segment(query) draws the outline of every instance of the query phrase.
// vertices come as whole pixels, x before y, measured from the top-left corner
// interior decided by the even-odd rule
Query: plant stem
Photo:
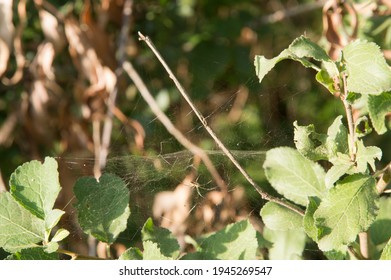
[[[346,74],[342,72],[343,90],[343,94],[341,94],[341,99],[344,105],[348,124],[349,136],[349,148],[350,158],[353,163],[356,161],[356,144],[355,125],[353,117],[352,106],[347,100],[348,93],[347,86]],[[363,258],[368,259],[369,257],[369,239],[368,232],[360,232],[359,235],[360,252]]]
[[[349,136],[349,146],[350,158],[352,162],[355,162],[356,158],[356,147],[355,143],[356,139],[354,126],[354,122],[352,109],[351,104],[347,101],[347,97],[348,93],[347,89],[346,74],[342,74],[343,86],[343,94],[341,94],[341,99],[344,105],[348,124]]]
[[[369,233],[367,232],[363,232],[359,233],[359,240],[360,248],[360,252],[363,258],[368,259],[369,257]]]
[[[187,102],[200,121],[201,123],[222,151],[230,160],[240,172],[244,177],[256,190],[261,196],[265,200],[274,202],[287,208],[301,215],[304,215],[304,212],[299,208],[281,199],[274,197],[263,191],[247,172],[243,168],[235,158],[232,153],[228,150],[222,142],[216,135],[207,122],[205,118],[201,113],[196,107],[183,87],[171,70],[151,40],[146,36],[139,32],[139,39],[145,42],[155,55],[158,59],[167,72],[169,76],[173,81],[179,91],[183,97]]]

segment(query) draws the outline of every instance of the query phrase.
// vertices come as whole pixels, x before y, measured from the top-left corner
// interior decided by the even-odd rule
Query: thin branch
[[[261,188],[243,168],[235,158],[232,153],[228,150],[222,142],[216,135],[208,124],[206,119],[196,107],[185,90],[171,70],[159,52],[150,39],[146,36],[139,32],[139,39],[143,41],[147,44],[163,66],[183,97],[187,102],[194,112],[204,127],[222,151],[231,161],[244,177],[256,190],[261,196],[265,200],[271,201],[283,206],[301,215],[304,215],[304,212],[300,209],[286,201],[280,199],[272,196],[262,190]]]
[[[387,166],[378,172],[375,173],[374,177],[379,177],[379,179],[376,185],[376,188],[379,194],[381,194],[384,192],[385,192],[387,185],[390,183],[391,179],[391,161]]]
[[[359,237],[360,251],[363,258],[368,259],[369,257],[369,233],[367,232],[361,232],[360,234],[359,232]]]
[[[135,85],[139,91],[141,95],[149,106],[152,111],[160,121],[164,125],[168,132],[176,138],[178,142],[195,155],[200,157],[211,174],[217,184],[223,192],[227,193],[228,189],[224,181],[219,174],[212,162],[209,158],[205,151],[200,148],[187,139],[172,123],[168,117],[164,113],[159,106],[151,94],[143,81],[136,71],[133,66],[130,62],[124,62],[123,67],[125,71],[133,81]]]

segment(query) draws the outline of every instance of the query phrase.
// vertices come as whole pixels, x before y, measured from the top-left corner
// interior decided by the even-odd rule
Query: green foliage
[[[379,136],[390,130],[385,120],[391,112],[391,70],[378,46],[373,43],[361,40],[353,41],[342,50],[339,58],[332,60],[324,49],[304,36],[300,36],[274,58],[268,59],[260,55],[255,56],[255,71],[260,83],[279,62],[286,60],[296,61],[316,72],[315,79],[331,93],[330,97],[340,98],[344,105],[366,110],[369,117],[362,115],[352,124],[349,118],[352,113],[347,111],[348,126],[344,125],[343,116],[337,116],[324,134],[318,132],[313,124],[303,126],[294,121],[294,141],[296,149],[289,147],[280,147],[268,150],[263,167],[267,179],[283,204],[288,201],[299,211],[295,211],[274,202],[265,203],[260,212],[265,226],[262,234],[256,231],[248,219],[240,221],[200,237],[185,236],[186,245],[194,247],[192,253],[184,252],[176,238],[169,230],[156,226],[151,218],[147,219],[141,231],[140,248],[130,247],[118,259],[126,260],[253,259],[261,258],[278,259],[303,259],[308,244],[319,248],[328,259],[347,259],[359,256],[358,234],[369,230],[372,249],[372,258],[391,259],[391,199],[379,193],[376,185],[383,172],[377,169],[377,161],[382,159],[383,152],[379,147],[366,145],[365,137],[371,134],[372,128]],[[238,40],[242,31],[242,20],[252,13],[250,4],[246,2],[231,22],[219,14],[226,14],[217,3],[201,3],[197,6],[182,1],[165,15],[159,5],[154,5],[147,13],[149,34],[156,34],[159,45],[176,45],[164,48],[163,52],[170,61],[186,61],[177,68],[185,67],[193,76],[187,83],[197,85],[194,91],[197,101],[204,99],[206,93],[223,79],[227,85],[236,82],[237,77],[248,79],[247,75],[240,74],[247,66],[245,62],[250,51],[246,46],[233,46],[230,40]],[[73,258],[75,254],[60,249],[60,245],[70,234],[68,230],[57,226],[65,212],[54,208],[55,202],[61,190],[56,159],[46,158],[44,162],[32,161],[19,166],[11,176],[9,182],[10,192],[0,192],[0,247],[10,254],[7,259],[21,260],[58,259],[61,254],[67,254]],[[111,245],[117,241],[120,233],[124,233],[130,217],[130,191],[123,180],[113,174],[105,174],[98,180],[91,177],[79,178],[74,187],[78,220],[83,232]],[[258,130],[247,129],[237,126],[233,129],[225,116],[216,118],[214,123],[221,132],[228,131],[233,137],[243,133],[250,144],[259,141],[263,124],[257,117],[261,109],[251,105],[241,109],[247,120],[235,120]],[[192,23],[198,34],[171,34],[177,44],[166,44],[167,38],[162,31],[186,23]],[[178,58],[179,48],[185,49],[190,59]],[[172,101],[163,92],[160,96],[166,97],[164,106],[167,111]],[[207,6],[209,12],[200,16],[197,12],[201,6]],[[31,41],[37,31],[30,28],[27,33]],[[82,10],[82,1],[77,1],[77,11]],[[214,67],[210,67],[211,61],[220,61]],[[208,67],[199,67],[202,59]],[[145,118],[149,113],[142,112],[140,119]],[[268,254],[262,254],[258,249],[266,249]],[[168,1],[161,1],[161,5],[169,6]],[[232,79],[222,78],[227,72]],[[253,166],[258,174],[261,166]],[[236,146],[239,138],[232,141]],[[153,84],[161,84],[160,79]],[[198,20],[189,20],[193,16]],[[348,252],[357,252],[354,256]],[[158,68],[150,65],[149,69]]]
[[[321,166],[313,162],[301,155],[298,151],[288,147],[282,147],[269,150],[266,155],[266,159],[263,166],[267,178],[274,188],[281,194],[287,198],[301,205],[306,205],[308,201],[308,196],[314,196],[323,197],[325,190],[324,178],[325,174]]]
[[[266,226],[270,229],[273,230],[286,231],[284,230],[298,229],[302,228],[303,217],[296,213],[284,207],[273,202],[267,202],[263,207],[260,213]]]
[[[6,259],[8,260],[58,260],[60,256],[56,253],[48,253],[44,250],[42,248],[36,247],[37,248],[32,248],[22,249],[22,250],[11,255]]]
[[[368,229],[371,224],[375,219],[378,210],[377,206],[378,196],[375,186],[375,180],[370,176],[355,174],[347,177],[338,183],[321,202],[318,208],[314,213],[315,223],[320,232],[318,239],[319,248],[326,252],[334,249],[338,249],[343,245],[349,244],[354,241],[358,233],[362,232]]]
[[[294,122],[294,140],[297,150],[290,148],[276,148],[268,151],[264,165],[265,174],[273,188],[286,198],[302,206],[306,206],[304,218],[291,210],[270,202],[262,207],[261,216],[267,228],[265,235],[276,246],[283,244],[288,247],[292,246],[297,255],[285,252],[283,248],[273,247],[269,252],[271,258],[291,258],[300,257],[302,253],[299,240],[290,241],[291,236],[287,231],[295,230],[294,238],[298,238],[299,231],[304,231],[330,259],[348,258],[347,249],[355,251],[357,237],[360,233],[368,230],[374,234],[372,238],[375,252],[371,257],[375,257],[380,251],[382,260],[389,258],[390,246],[384,244],[391,235],[386,229],[389,225],[389,199],[381,199],[376,187],[377,181],[372,172],[376,171],[376,161],[382,158],[382,150],[375,146],[365,146],[363,137],[371,133],[371,127],[366,116],[362,116],[354,123],[351,109],[345,109],[352,129],[347,130],[342,122],[342,116],[338,116],[325,134],[317,133],[314,125],[301,126]],[[367,108],[374,127],[379,134],[383,134],[387,128],[384,124],[384,117],[390,112],[389,97],[391,71],[377,45],[363,41],[354,41],[345,47],[339,60],[334,62],[316,44],[301,36],[274,59],[267,59],[262,56],[255,57],[255,68],[260,81],[280,60],[291,59],[317,71],[316,79],[333,94],[340,97],[346,108],[360,102]],[[316,161],[328,161],[326,172]],[[308,58],[322,62],[320,67],[314,65]],[[361,99],[360,95],[369,95]],[[296,244],[285,244],[291,242]]]
[[[124,182],[117,176],[109,174],[104,174],[98,181],[92,177],[83,177],[78,180],[74,187],[74,192],[77,199],[75,207],[78,211],[78,218],[80,225],[85,232],[94,236],[99,240],[110,244],[113,243],[119,234],[126,229],[127,221],[130,214],[129,203],[129,191]]]
[[[347,80],[347,90],[351,92],[364,94],[377,95],[391,90],[391,69],[387,64],[379,47],[374,43],[356,40],[345,47],[342,52],[342,63],[346,66]]]
[[[144,246],[145,250],[147,250],[144,244],[152,242],[159,245],[160,254],[168,258],[175,259],[179,256],[180,252],[180,248],[177,240],[168,229],[155,227],[151,218],[149,218],[144,225],[142,232],[142,239]]]
[[[5,250],[9,252],[18,252],[24,249],[38,246],[43,248],[48,254],[58,249],[58,243],[70,233],[66,230],[60,228],[55,234],[51,241],[50,236],[53,228],[57,225],[61,217],[65,212],[58,209],[52,209],[60,189],[58,178],[57,165],[56,161],[51,158],[46,158],[44,163],[42,164],[37,161],[28,162],[17,168],[11,176],[10,184],[11,193],[5,192],[0,193],[0,226],[2,234],[0,236],[0,246]]]

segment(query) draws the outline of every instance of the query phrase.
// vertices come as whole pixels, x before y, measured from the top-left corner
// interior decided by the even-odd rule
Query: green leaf
[[[285,197],[303,206],[307,205],[309,196],[316,196],[320,198],[324,196],[326,190],[324,180],[325,173],[322,167],[318,163],[313,162],[301,155],[298,151],[288,147],[281,147],[279,148],[271,149],[266,154],[266,159],[263,166],[267,179],[276,190]]]
[[[168,257],[163,254],[162,253],[158,245],[158,244],[155,243],[151,241],[148,240],[143,242],[144,251],[143,254],[143,260],[172,260],[172,258]]]
[[[45,221],[45,226],[47,231],[50,231],[53,227],[57,225],[60,219],[65,213],[64,211],[58,209],[54,209],[47,213]]]
[[[24,207],[39,218],[44,219],[52,209],[59,192],[61,188],[59,183],[57,167],[57,163],[55,159],[46,156],[44,163],[42,164],[38,161],[34,160],[26,163],[17,168],[10,178],[10,191],[13,197]]]
[[[376,159],[380,160],[382,156],[382,151],[380,148],[373,146],[365,147],[361,139],[357,142],[357,151],[356,156],[357,168],[357,172],[365,173],[367,171],[367,167],[368,163],[371,166],[372,170],[376,170],[375,163],[375,159]]]
[[[355,134],[357,138],[361,138],[367,135],[368,135],[372,132],[372,128],[369,123],[368,117],[366,116],[360,116],[355,122]]]
[[[255,260],[258,246],[256,232],[249,221],[247,219],[227,226],[223,229],[205,238],[200,244],[201,251],[213,259],[232,260]]]
[[[15,253],[6,259],[11,260],[58,260],[59,258],[58,254],[56,253],[46,253],[42,247],[37,247],[35,248],[30,248],[24,249],[19,252]]]
[[[141,251],[137,248],[128,248],[119,258],[119,260],[143,260],[143,255]]]
[[[74,187],[74,192],[77,199],[75,206],[78,212],[78,220],[83,231],[94,236],[100,241],[112,244],[120,233],[126,229],[127,224],[127,220],[130,214],[130,210],[128,205],[129,201],[129,191],[122,179],[114,175],[109,174],[105,174],[99,178],[99,183],[94,177],[83,177],[78,180]]]
[[[354,163],[349,160],[346,163],[336,164],[331,167],[327,172],[325,178],[325,180],[326,188],[329,189],[333,187],[335,182],[337,182],[343,175],[347,173],[353,168],[354,164]]]
[[[348,45],[342,50],[343,56],[343,61],[345,65],[347,73],[347,88],[349,92],[352,92],[364,94],[372,94],[377,95],[391,90],[391,69],[387,64],[383,54],[378,46],[374,43],[357,40]]]
[[[306,126],[299,126],[296,120],[293,124],[295,129],[294,130],[294,139],[295,145],[297,149],[302,155],[311,160],[315,161],[320,160],[324,160],[328,159],[327,152],[325,145],[327,136],[323,134],[319,134],[315,132],[315,128],[313,124]]]
[[[36,217],[28,211],[17,202],[14,199],[8,192],[0,192],[0,247],[9,252],[16,252],[22,249],[36,246],[37,243],[44,241],[45,229],[44,221]]]
[[[297,230],[279,231],[274,231],[266,227],[264,229],[264,237],[269,241],[273,243],[273,246],[269,250],[269,260],[295,260],[302,259],[302,254],[305,247],[306,239],[306,235],[302,229]]]
[[[348,134],[347,130],[343,124],[342,121],[342,116],[338,116],[334,121],[330,127],[328,128],[326,144],[328,152],[328,157],[331,162],[337,157],[338,157],[339,152],[341,154],[348,154],[349,152],[348,141]]]
[[[391,91],[387,92],[385,92],[377,96],[371,95],[368,96],[368,111],[374,128],[379,135],[384,134],[387,130],[387,128],[385,124],[385,119],[386,115],[389,115],[391,111]]]
[[[304,216],[303,223],[304,228],[305,232],[310,238],[316,242],[318,241],[319,230],[318,229],[315,224],[314,214],[321,202],[319,198],[315,197],[309,197],[309,202]]]
[[[168,229],[157,227],[155,227],[151,218],[149,218],[145,223],[142,230],[142,241],[151,241],[158,244],[162,254],[168,257],[175,259],[179,256],[180,252],[180,247],[177,240]]]
[[[374,178],[361,174],[355,174],[347,177],[330,190],[328,195],[322,201],[320,205],[314,214],[316,225],[320,231],[318,246],[322,251],[339,250],[342,245],[347,245],[354,241],[358,233],[367,230],[374,220],[378,209],[378,195],[376,190]]]
[[[267,202],[262,208],[260,213],[263,221],[267,227],[273,230],[282,230],[280,231],[295,229],[299,229],[303,227],[302,222],[303,224],[303,217],[289,209],[273,202]]]
[[[380,260],[391,260],[391,239],[390,239],[384,248],[380,257]]]
[[[70,233],[68,230],[61,228],[60,228],[55,234],[51,240],[51,242],[59,242],[66,238]]]
[[[391,197],[381,197],[379,203],[379,211],[375,221],[371,226],[369,230],[369,235],[373,244],[378,245],[382,244],[388,241],[391,237]]]
[[[338,70],[336,66],[328,56],[326,52],[320,47],[305,37],[301,36],[295,39],[288,48],[284,50],[276,57],[271,59],[267,59],[263,56],[256,55],[254,63],[256,69],[256,73],[261,83],[266,74],[279,62],[283,60],[288,59],[294,60],[300,62],[304,66],[308,68],[312,68],[318,71],[322,70],[320,68],[308,60],[307,57],[318,61],[323,62],[325,70],[330,77],[338,76]]]
[[[44,247],[44,250],[45,252],[51,254],[49,253],[53,253],[57,251],[59,247],[59,244],[56,242],[51,242],[47,243]]]

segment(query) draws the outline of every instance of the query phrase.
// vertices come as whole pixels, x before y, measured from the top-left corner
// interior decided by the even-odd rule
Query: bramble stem
[[[240,172],[244,177],[256,190],[261,196],[265,200],[274,202],[291,210],[303,216],[304,212],[299,208],[289,203],[288,202],[272,196],[265,192],[260,187],[243,168],[228,149],[216,135],[208,124],[206,119],[196,107],[183,87],[171,70],[151,40],[146,36],[139,32],[139,39],[145,42],[155,55],[167,72],[169,76],[173,81],[179,91],[183,97],[187,102],[200,121],[201,123],[222,151],[230,160]]]

